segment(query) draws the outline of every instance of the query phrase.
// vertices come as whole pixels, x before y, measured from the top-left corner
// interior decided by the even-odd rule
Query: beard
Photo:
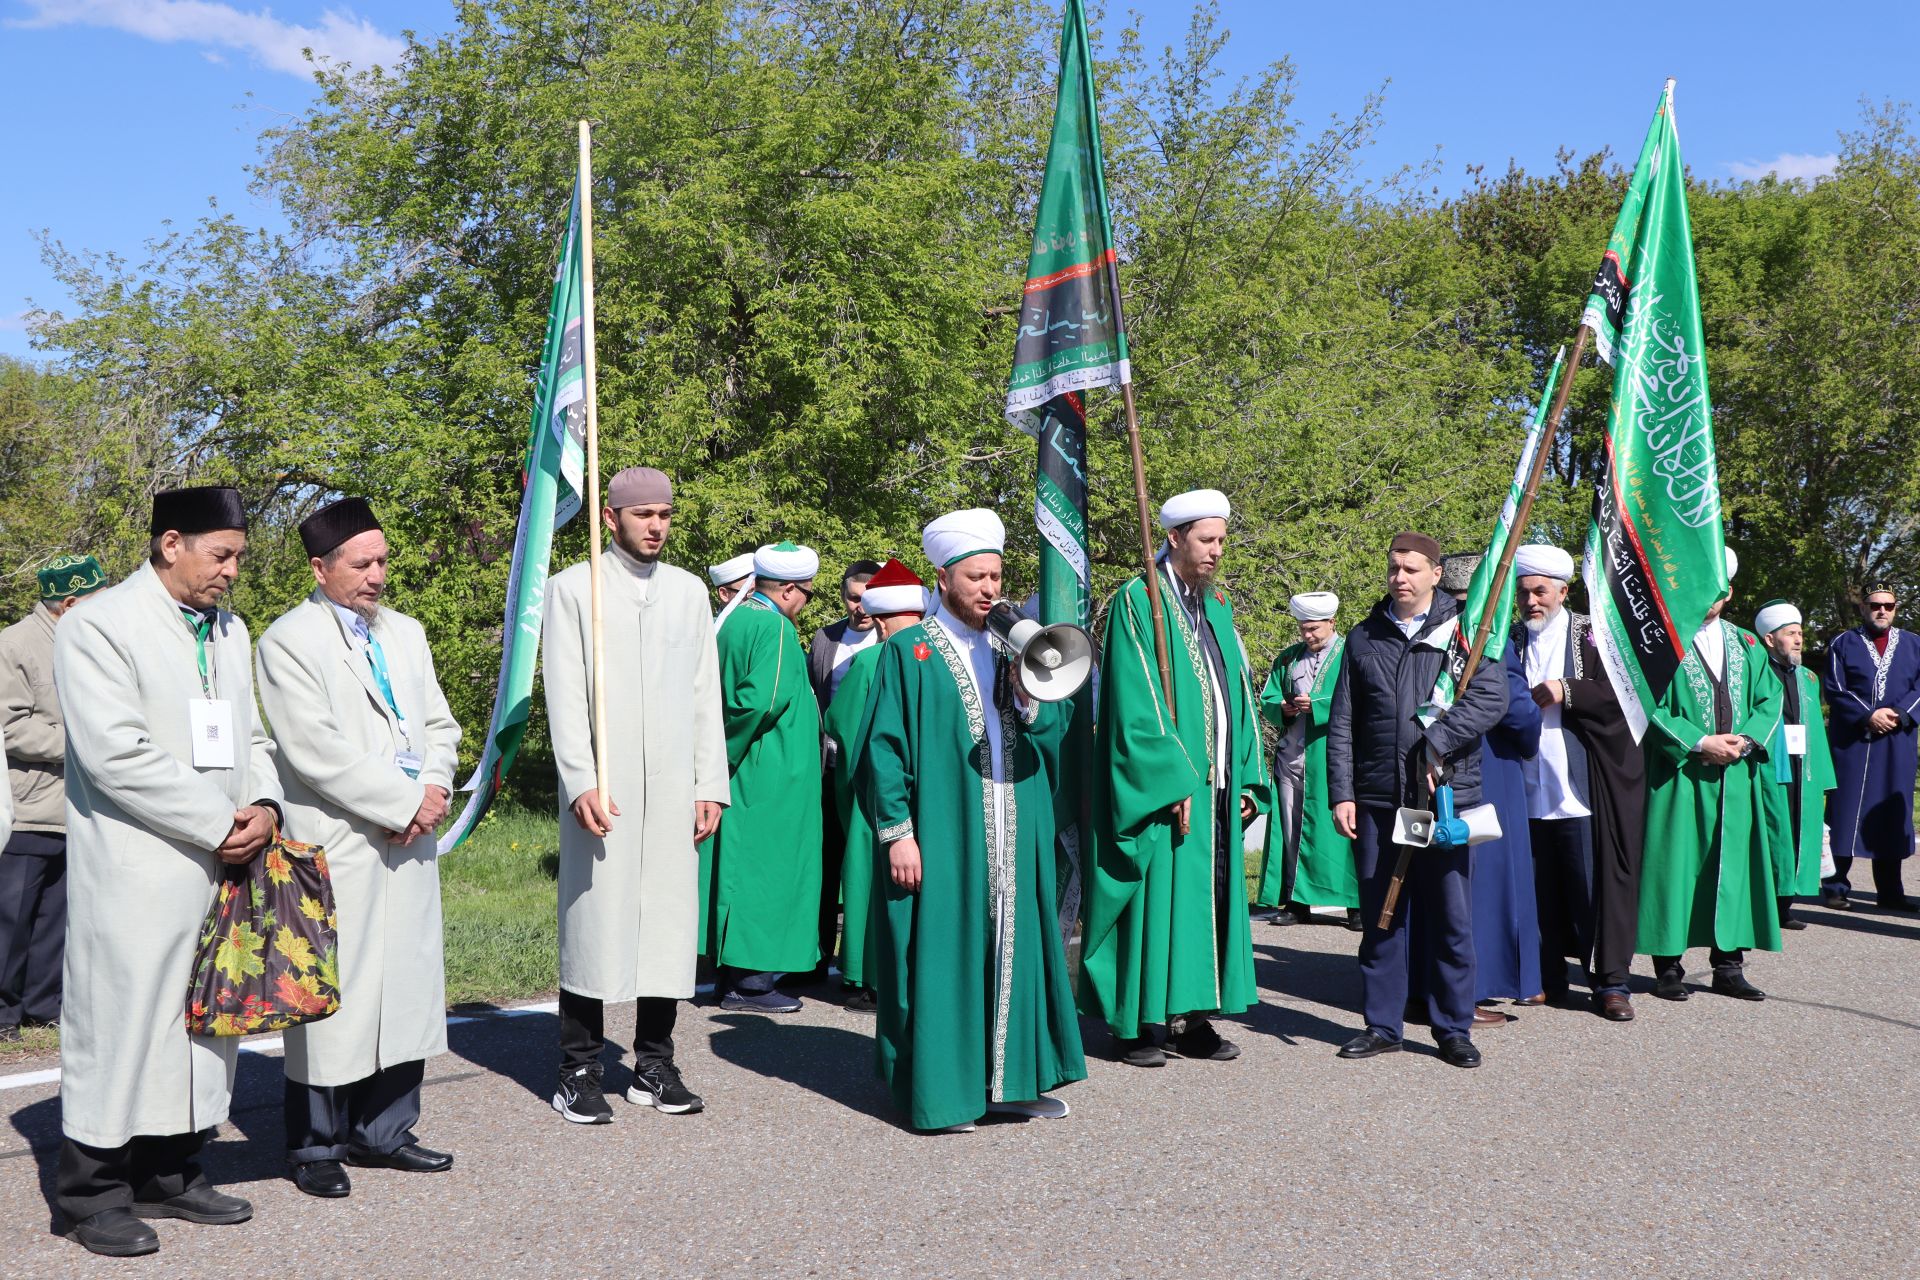
[[[629,543],[617,529],[613,536],[614,542],[623,552],[636,561],[643,564],[653,564],[659,562],[661,551],[647,552]]]
[[[381,608],[381,603],[377,600],[370,602],[363,602],[357,601],[348,606],[351,612],[370,625],[375,621]]]

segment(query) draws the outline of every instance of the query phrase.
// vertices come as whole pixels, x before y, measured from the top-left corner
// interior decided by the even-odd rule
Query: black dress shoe
[[[328,1159],[304,1162],[294,1165],[289,1175],[296,1188],[306,1194],[319,1198],[344,1198],[350,1194],[351,1186],[347,1172],[340,1161]]]
[[[210,1185],[201,1185],[161,1202],[134,1202],[132,1212],[140,1218],[173,1218],[203,1225],[231,1225],[247,1221],[252,1217],[252,1206],[247,1200],[221,1192]]]
[[[1657,975],[1653,993],[1656,998],[1673,1001],[1684,1001],[1690,998],[1690,992],[1684,982],[1684,974],[1681,970]]]
[[[1884,898],[1876,900],[1876,904],[1880,909],[1903,913],[1920,913],[1920,900],[1905,896],[1894,898]]]
[[[1358,932],[1363,932],[1365,927],[1360,917],[1358,909],[1348,909],[1345,926],[1349,931]]]
[[[1294,910],[1284,907],[1271,914],[1267,919],[1270,924],[1278,926],[1288,926],[1302,923],[1302,914],[1297,914]]]
[[[1402,1042],[1388,1039],[1368,1029],[1345,1044],[1338,1051],[1337,1056],[1344,1059],[1364,1059],[1386,1053],[1399,1052],[1404,1048]]]
[[[1760,1001],[1765,999],[1765,993],[1749,982],[1743,974],[1735,973],[1726,975],[1715,975],[1711,988],[1714,993],[1748,1001]]]
[[[1821,897],[1821,905],[1827,909],[1844,911],[1851,910],[1851,903],[1847,893],[1823,890]]]
[[[1482,1054],[1467,1036],[1446,1036],[1438,1041],[1438,1053],[1442,1060],[1453,1066],[1461,1068],[1476,1068],[1482,1064]]]
[[[358,1167],[383,1168],[407,1172],[427,1173],[444,1171],[452,1167],[454,1157],[450,1154],[432,1150],[415,1143],[410,1143],[386,1154],[349,1150],[348,1163]]]
[[[1782,930],[1793,931],[1803,930],[1808,927],[1806,922],[1792,915],[1783,913],[1779,922],[1779,926]]]
[[[1144,1034],[1138,1037],[1116,1041],[1117,1058],[1128,1065],[1144,1068],[1154,1068],[1166,1066],[1168,1060],[1165,1052],[1154,1040],[1152,1034]]]
[[[93,1215],[75,1224],[69,1233],[71,1237],[91,1252],[101,1256],[120,1257],[141,1256],[157,1252],[160,1246],[159,1237],[152,1228],[124,1208],[112,1208]]]

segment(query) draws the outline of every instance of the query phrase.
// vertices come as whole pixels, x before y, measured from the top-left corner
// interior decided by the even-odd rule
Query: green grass
[[[465,844],[440,860],[444,920],[447,997],[450,1004],[494,1002],[553,991],[557,984],[557,950],[556,885],[558,830],[556,815],[520,809],[497,809],[488,816]]]

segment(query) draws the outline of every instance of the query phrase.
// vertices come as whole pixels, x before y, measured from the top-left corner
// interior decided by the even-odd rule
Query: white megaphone
[[[1089,680],[1093,663],[1091,642],[1085,630],[1067,623],[1043,625],[1022,615],[1009,601],[1002,599],[992,604],[986,619],[986,629],[995,645],[1010,655],[1019,665],[1023,685],[1028,695],[1040,701],[1053,702],[1072,698]]]

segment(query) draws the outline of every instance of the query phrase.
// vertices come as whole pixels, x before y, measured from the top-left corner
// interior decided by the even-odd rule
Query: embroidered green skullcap
[[[91,556],[70,555],[59,557],[37,572],[40,599],[48,603],[85,595],[109,585],[108,580],[97,560]]]

